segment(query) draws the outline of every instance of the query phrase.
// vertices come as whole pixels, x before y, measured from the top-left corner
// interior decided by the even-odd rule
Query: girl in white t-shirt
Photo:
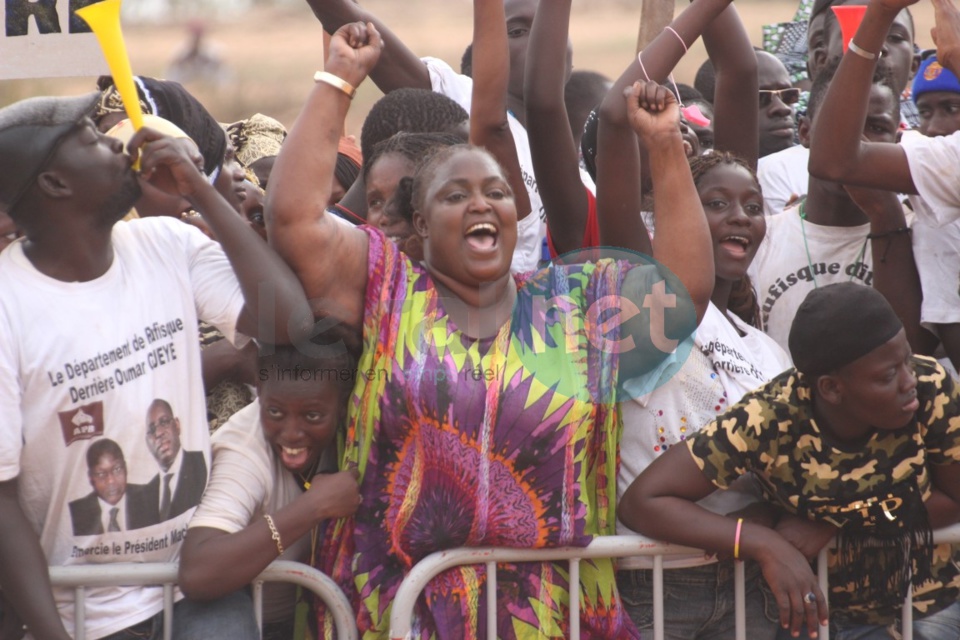
[[[788,355],[771,339],[752,324],[759,315],[746,272],[766,232],[762,195],[755,175],[745,162],[728,153],[713,153],[693,159],[691,169],[714,240],[716,282],[710,305],[698,328],[690,356],[664,375],[670,377],[651,392],[636,396],[622,405],[623,430],[618,488],[619,498],[641,471],[663,452],[695,433],[746,393],[791,366]],[[703,566],[664,572],[664,610],[667,638],[699,638],[730,637],[734,627],[733,588],[733,562],[729,560]],[[622,561],[618,575],[618,586],[632,618],[642,630],[652,628],[653,597],[652,574],[642,558]],[[774,638],[777,632],[778,609],[756,566],[747,568],[746,621],[752,639]],[[718,492],[705,500],[713,510],[723,514],[741,510],[755,499],[749,491]],[[619,521],[618,533],[633,533]]]
[[[312,562],[323,520],[353,515],[360,502],[356,470],[329,473],[334,452],[332,445],[346,413],[345,400],[353,386],[356,370],[341,346],[310,345],[308,349],[317,350],[321,357],[312,357],[293,347],[262,346],[256,374],[258,399],[237,413],[212,436],[212,468],[207,489],[191,521],[181,554],[179,583],[186,596],[200,600],[213,599],[246,586],[275,559]],[[296,597],[293,585],[271,584],[264,589],[264,639],[293,637]]]

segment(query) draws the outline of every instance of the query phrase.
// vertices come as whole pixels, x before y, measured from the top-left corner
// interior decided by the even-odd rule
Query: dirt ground
[[[294,4],[281,9],[257,9],[209,25],[210,41],[215,43],[232,70],[233,81],[221,87],[188,85],[220,121],[231,122],[261,111],[291,125],[312,85],[312,74],[322,66],[321,28],[307,6]],[[468,0],[363,0],[363,4],[385,21],[416,54],[442,57],[458,69],[461,55],[471,37],[471,9]],[[634,52],[641,2],[637,0],[576,0],[571,28],[575,68],[596,70],[612,78],[617,76]],[[162,77],[173,52],[184,42],[186,32],[183,24],[123,25],[134,73]],[[93,89],[94,78],[23,81],[0,81],[0,105],[31,95],[76,93]],[[751,38],[759,45],[763,24],[790,20],[796,8],[796,0],[738,0],[737,5]],[[360,90],[348,119],[347,132],[357,134],[367,109],[381,94],[369,81]],[[932,6],[926,1],[914,7],[919,46],[931,47]],[[679,66],[675,78],[681,82],[692,82],[695,71],[706,55],[698,42]],[[678,11],[688,3],[678,1]]]

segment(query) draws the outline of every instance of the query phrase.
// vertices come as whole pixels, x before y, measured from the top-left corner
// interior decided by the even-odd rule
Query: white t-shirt
[[[781,151],[759,158],[758,163],[757,174],[764,199],[765,213],[768,217],[781,213],[786,207],[786,203],[794,196],[805,197],[808,192],[809,171],[808,166],[810,153],[808,148],[798,144]],[[917,138],[923,139],[925,137],[914,130],[907,130],[901,134],[901,143],[905,146]]]
[[[196,229],[171,218],[151,218],[115,225],[112,235],[114,259],[106,273],[92,282],[62,283],[37,271],[24,254],[22,240],[0,253],[0,412],[5,422],[0,444],[0,480],[19,478],[19,500],[51,565],[176,561],[189,518],[203,491],[209,466],[209,445],[197,328],[199,317],[213,324],[236,343],[235,324],[244,302],[237,280],[222,249]],[[88,474],[86,449],[105,437],[118,443],[126,464],[126,497],[141,496],[136,500],[124,500],[131,526],[120,532],[98,533],[99,510]],[[107,587],[86,591],[86,633],[93,640],[136,624],[162,609],[162,588]],[[159,521],[160,468],[145,441],[148,408],[158,398],[168,402],[180,433],[181,473],[170,519]],[[53,590],[66,629],[73,630],[74,598],[71,589]]]
[[[938,227],[928,216],[918,214],[912,227],[914,256],[921,282],[923,297],[921,308],[921,322],[933,329],[932,325],[960,323],[960,219]]]
[[[781,213],[794,195],[802,197],[807,194],[809,177],[808,169],[809,149],[798,144],[778,152],[761,157],[758,161],[757,174],[764,200],[765,215],[770,216]]]
[[[543,255],[543,246],[546,235],[545,213],[538,189],[526,130],[512,113],[508,113],[508,121],[516,149],[519,164],[527,190],[531,206],[531,213],[525,218],[518,221],[517,240],[511,267],[512,273],[521,273],[536,270]],[[437,58],[427,57],[422,59],[428,70],[433,91],[443,94],[456,102],[469,113],[471,108],[473,82],[470,77],[457,73],[445,62]]]
[[[960,323],[960,182],[957,175],[960,158],[960,131],[950,136],[932,138],[914,136],[902,143],[918,195],[909,197],[916,214],[913,229],[913,249],[923,291],[921,321],[927,325]]]
[[[944,226],[960,219],[960,182],[957,178],[957,168],[960,164],[960,131],[949,136],[935,137],[927,137],[920,135],[903,136],[901,143],[906,155],[912,179],[919,195],[909,196],[918,220],[925,219],[928,226]]]
[[[618,501],[637,476],[659,456],[673,446],[680,444],[738,401],[746,394],[793,365],[785,351],[763,332],[746,324],[732,313],[725,315],[711,302],[696,332],[693,347],[688,358],[670,380],[650,393],[622,404],[623,435],[621,441],[621,465],[618,475]],[[703,505],[718,513],[728,513],[752,501],[748,495],[734,491],[718,491],[702,501]],[[621,568],[646,568],[649,563],[628,559],[620,564]],[[632,531],[618,520],[617,531],[619,535],[632,535]],[[737,328],[726,318],[733,320]]]
[[[255,401],[235,414],[211,437],[213,463],[210,479],[200,504],[188,527],[208,527],[231,533],[239,532],[266,514],[272,514],[292,502],[303,493],[293,475],[280,464],[271,446],[264,436],[259,417],[260,401]],[[296,586],[280,583],[269,583],[264,586],[264,619],[271,622],[283,619],[294,612]],[[278,559],[305,562],[309,562],[310,540],[309,534],[295,541],[284,540],[284,554]]]
[[[800,204],[784,209],[784,214],[768,217],[766,234],[748,271],[758,298],[764,330],[784,349],[789,351],[788,338],[791,325],[798,308],[808,293],[817,286],[850,281],[871,286],[873,281],[872,256],[868,237],[870,224],[847,227],[824,226],[800,220]]]

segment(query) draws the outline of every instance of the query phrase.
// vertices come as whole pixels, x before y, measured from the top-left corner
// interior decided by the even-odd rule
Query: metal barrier
[[[665,557],[677,556],[704,555],[704,551],[659,542],[640,536],[608,536],[597,538],[586,547],[567,547],[535,550],[504,548],[461,548],[434,553],[417,563],[401,583],[393,602],[390,619],[390,640],[412,640],[411,630],[414,607],[422,591],[429,581],[445,570],[466,564],[485,564],[487,571],[487,585],[496,585],[497,563],[543,562],[569,561],[569,585],[578,585],[576,594],[571,593],[569,618],[570,640],[579,640],[579,562],[583,559],[653,556],[654,621],[653,640],[664,640],[663,613],[663,574]],[[738,561],[735,565],[735,596],[736,640],[746,640],[744,597],[744,565]],[[488,640],[496,640],[496,589],[486,588]],[[828,598],[827,550],[823,549],[817,559],[817,572],[820,589]],[[907,596],[903,608],[903,640],[912,640],[912,590]],[[934,538],[937,543],[960,543],[960,524],[934,532]],[[705,558],[701,561],[691,561],[683,566],[711,565],[715,560]],[[819,640],[829,640],[829,629],[821,625],[818,636]]]
[[[174,586],[177,580],[178,567],[176,563],[118,563],[114,564],[50,567],[51,580],[54,586],[75,589],[75,640],[85,640],[85,590],[89,587],[118,586],[162,586],[164,597],[164,640],[171,640],[173,624]],[[295,584],[311,591],[324,602],[333,616],[339,640],[357,640],[357,630],[353,611],[346,597],[332,579],[321,572],[305,564],[287,561],[275,561],[262,572],[253,583],[253,598],[257,624],[262,625],[262,590],[264,582],[286,582]]]

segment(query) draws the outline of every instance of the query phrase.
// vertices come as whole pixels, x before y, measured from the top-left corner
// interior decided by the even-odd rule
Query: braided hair
[[[384,155],[395,153],[401,155],[415,164],[422,162],[432,149],[460,144],[466,141],[453,133],[420,133],[400,132],[376,144],[369,155],[365,154],[362,168],[364,180],[367,180],[371,168]]]
[[[462,107],[447,96],[426,89],[402,88],[390,92],[374,104],[367,116],[361,129],[360,144],[363,157],[370,155],[376,144],[389,138],[399,132],[410,132],[414,133],[450,131],[468,120],[470,116]]]
[[[760,310],[757,297],[751,281],[748,275],[744,274],[742,278],[733,285],[728,303],[728,310],[736,315],[749,325],[762,329]],[[699,189],[703,178],[715,168],[725,165],[733,165],[746,170],[759,188],[759,183],[756,173],[747,162],[738,156],[729,152],[720,152],[716,151],[693,158],[689,163],[695,186]]]

